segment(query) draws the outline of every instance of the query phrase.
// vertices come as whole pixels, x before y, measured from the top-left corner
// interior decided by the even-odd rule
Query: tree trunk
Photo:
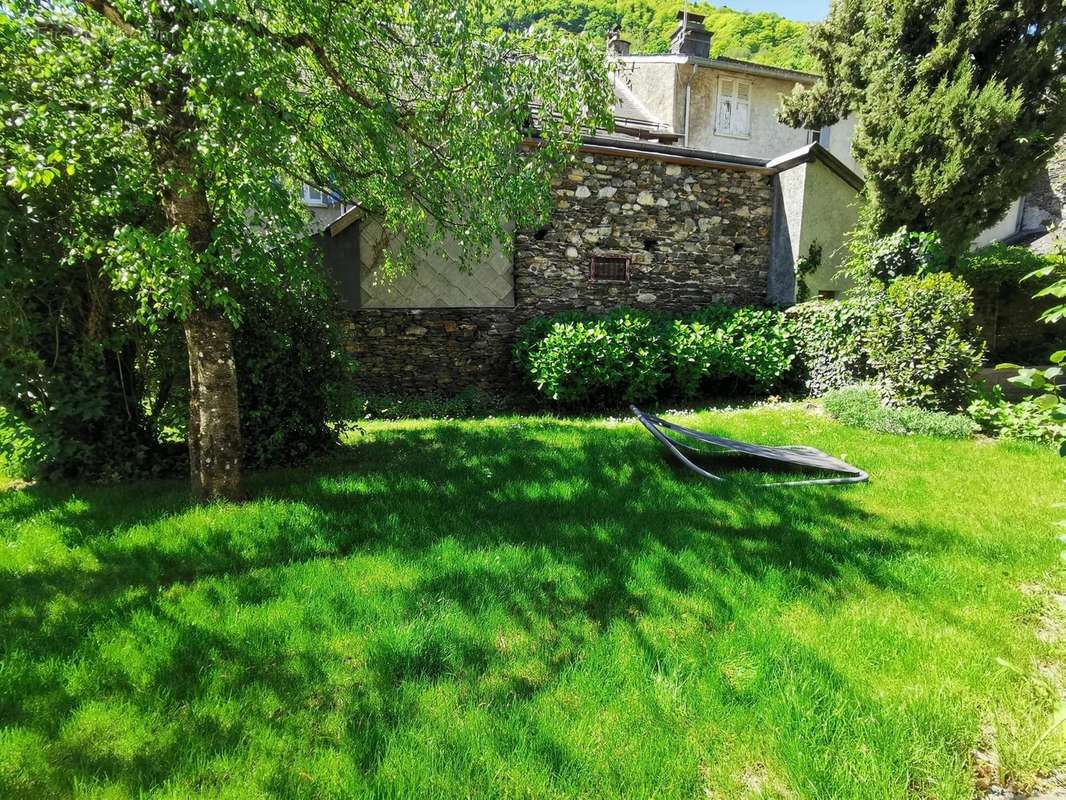
[[[233,348],[234,326],[217,308],[204,301],[208,289],[217,288],[210,250],[216,223],[205,189],[210,177],[204,174],[195,156],[197,121],[186,109],[185,84],[176,80],[174,90],[161,90],[151,95],[167,122],[156,130],[150,140],[155,164],[162,183],[162,210],[168,225],[186,230],[192,257],[201,260],[201,284],[193,289],[191,310],[184,323],[190,373],[190,393],[188,437],[192,491],[197,498],[204,501],[241,499],[241,445],[237,382]]]
[[[197,498],[205,501],[224,500],[237,500],[241,499],[240,464],[242,447],[240,434],[236,368],[233,355],[233,326],[220,312],[197,310],[190,314],[184,324],[190,367],[190,394],[188,436],[192,489]]]

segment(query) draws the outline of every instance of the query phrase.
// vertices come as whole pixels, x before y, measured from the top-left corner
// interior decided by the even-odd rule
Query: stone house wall
[[[543,229],[516,233],[514,252],[514,308],[356,309],[350,327],[350,346],[360,364],[360,379],[368,389],[381,391],[434,389],[448,393],[471,387],[497,392],[508,391],[518,379],[510,357],[518,327],[535,316],[566,310],[604,311],[620,305],[669,311],[692,311],[713,302],[744,304],[765,302],[770,255],[771,179],[766,170],[725,168],[640,156],[581,152],[553,185],[554,207]],[[629,282],[590,281],[590,263],[593,256],[630,258]]]
[[[1054,154],[1048,163],[1046,170],[1042,171],[1035,184],[1025,198],[1023,228],[1028,230],[1046,227],[1052,225],[1061,226],[1063,215],[1063,205],[1066,200],[1066,136],[1057,142]]]

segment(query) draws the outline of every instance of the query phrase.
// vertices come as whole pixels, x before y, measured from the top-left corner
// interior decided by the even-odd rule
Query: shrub
[[[983,434],[1000,438],[1025,440],[1044,444],[1059,445],[1066,441],[1066,423],[1056,418],[1053,410],[1043,407],[1032,398],[1012,403],[1004,399],[998,386],[992,396],[975,399],[968,407],[967,412]]]
[[[869,279],[884,282],[929,271],[940,271],[946,267],[945,255],[939,237],[934,233],[909,231],[905,226],[892,233],[881,238],[871,239],[860,238],[852,241],[852,254],[845,271],[860,283]]]
[[[966,438],[972,435],[976,427],[973,421],[964,415],[933,411],[912,407],[894,407],[883,405],[877,386],[861,385],[834,390],[824,396],[822,403],[832,417],[845,424],[879,432],[909,435],[921,435],[944,438]]]
[[[642,401],[670,392],[691,396],[703,391],[723,393],[742,391],[764,391],[779,383],[789,368],[794,354],[791,336],[782,314],[773,310],[712,305],[689,317],[673,319],[640,311],[623,309],[599,318],[572,312],[532,321],[522,328],[515,350],[516,363],[541,395],[563,404],[615,404],[619,401]]]
[[[796,350],[796,376],[812,396],[819,397],[832,390],[869,379],[870,374],[865,353],[863,335],[869,323],[869,305],[856,300],[833,301],[815,300],[794,306],[787,311],[792,336]]]
[[[967,329],[973,311],[972,292],[963,281],[947,273],[901,277],[890,284],[872,308],[868,330],[864,338],[870,369],[878,376],[883,398],[888,402],[943,410],[961,408],[972,394],[973,377],[982,362],[983,348]]]
[[[731,308],[715,304],[686,319],[673,320],[668,343],[673,385],[684,396],[694,396],[702,390],[714,393],[733,393],[745,391],[765,391],[779,383],[788,371],[794,357],[794,347],[785,319],[779,311],[754,308]]]
[[[516,350],[520,365],[538,390],[548,398],[566,404],[586,405],[611,403],[620,400],[637,402],[654,397],[667,378],[666,329],[663,321],[646,313],[627,309],[619,309],[604,317],[575,318],[573,314],[533,322],[522,330]]]
[[[245,313],[234,343],[241,411],[241,432],[245,460],[248,465],[287,464],[314,454],[336,442],[341,429],[351,410],[354,387],[354,363],[343,346],[343,312],[320,288],[309,284],[300,291],[272,292],[264,290],[245,294],[240,298]]]

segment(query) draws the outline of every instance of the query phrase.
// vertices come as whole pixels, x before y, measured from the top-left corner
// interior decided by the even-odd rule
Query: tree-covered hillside
[[[499,0],[499,24],[506,29],[524,29],[532,25],[550,25],[578,33],[583,32],[603,38],[612,27],[619,26],[625,38],[632,42],[634,53],[658,53],[668,51],[670,35],[676,24],[676,15],[682,6],[681,0]],[[692,3],[689,7],[692,12],[706,15],[706,26],[713,34],[712,55],[731,57],[800,70],[812,70],[815,64],[805,49],[806,24],[786,19],[770,12],[746,13],[722,7]]]

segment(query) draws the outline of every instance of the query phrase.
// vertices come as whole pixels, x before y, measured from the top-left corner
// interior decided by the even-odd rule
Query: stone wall
[[[1029,193],[1025,197],[1023,228],[1034,229],[1054,225],[1061,226],[1063,215],[1063,205],[1066,200],[1066,136],[1057,142],[1055,153]]]
[[[765,302],[770,251],[771,178],[761,171],[672,163],[652,158],[581,153],[553,185],[554,207],[543,229],[516,234],[514,260],[515,304],[512,309],[359,309],[353,312],[351,347],[360,362],[362,383],[374,390],[438,390],[449,393],[469,386],[504,392],[518,379],[510,359],[517,328],[534,316],[571,309],[599,312],[621,305],[672,311],[690,311],[714,302],[744,304]],[[590,262],[593,256],[630,258],[629,283],[590,281]]]

